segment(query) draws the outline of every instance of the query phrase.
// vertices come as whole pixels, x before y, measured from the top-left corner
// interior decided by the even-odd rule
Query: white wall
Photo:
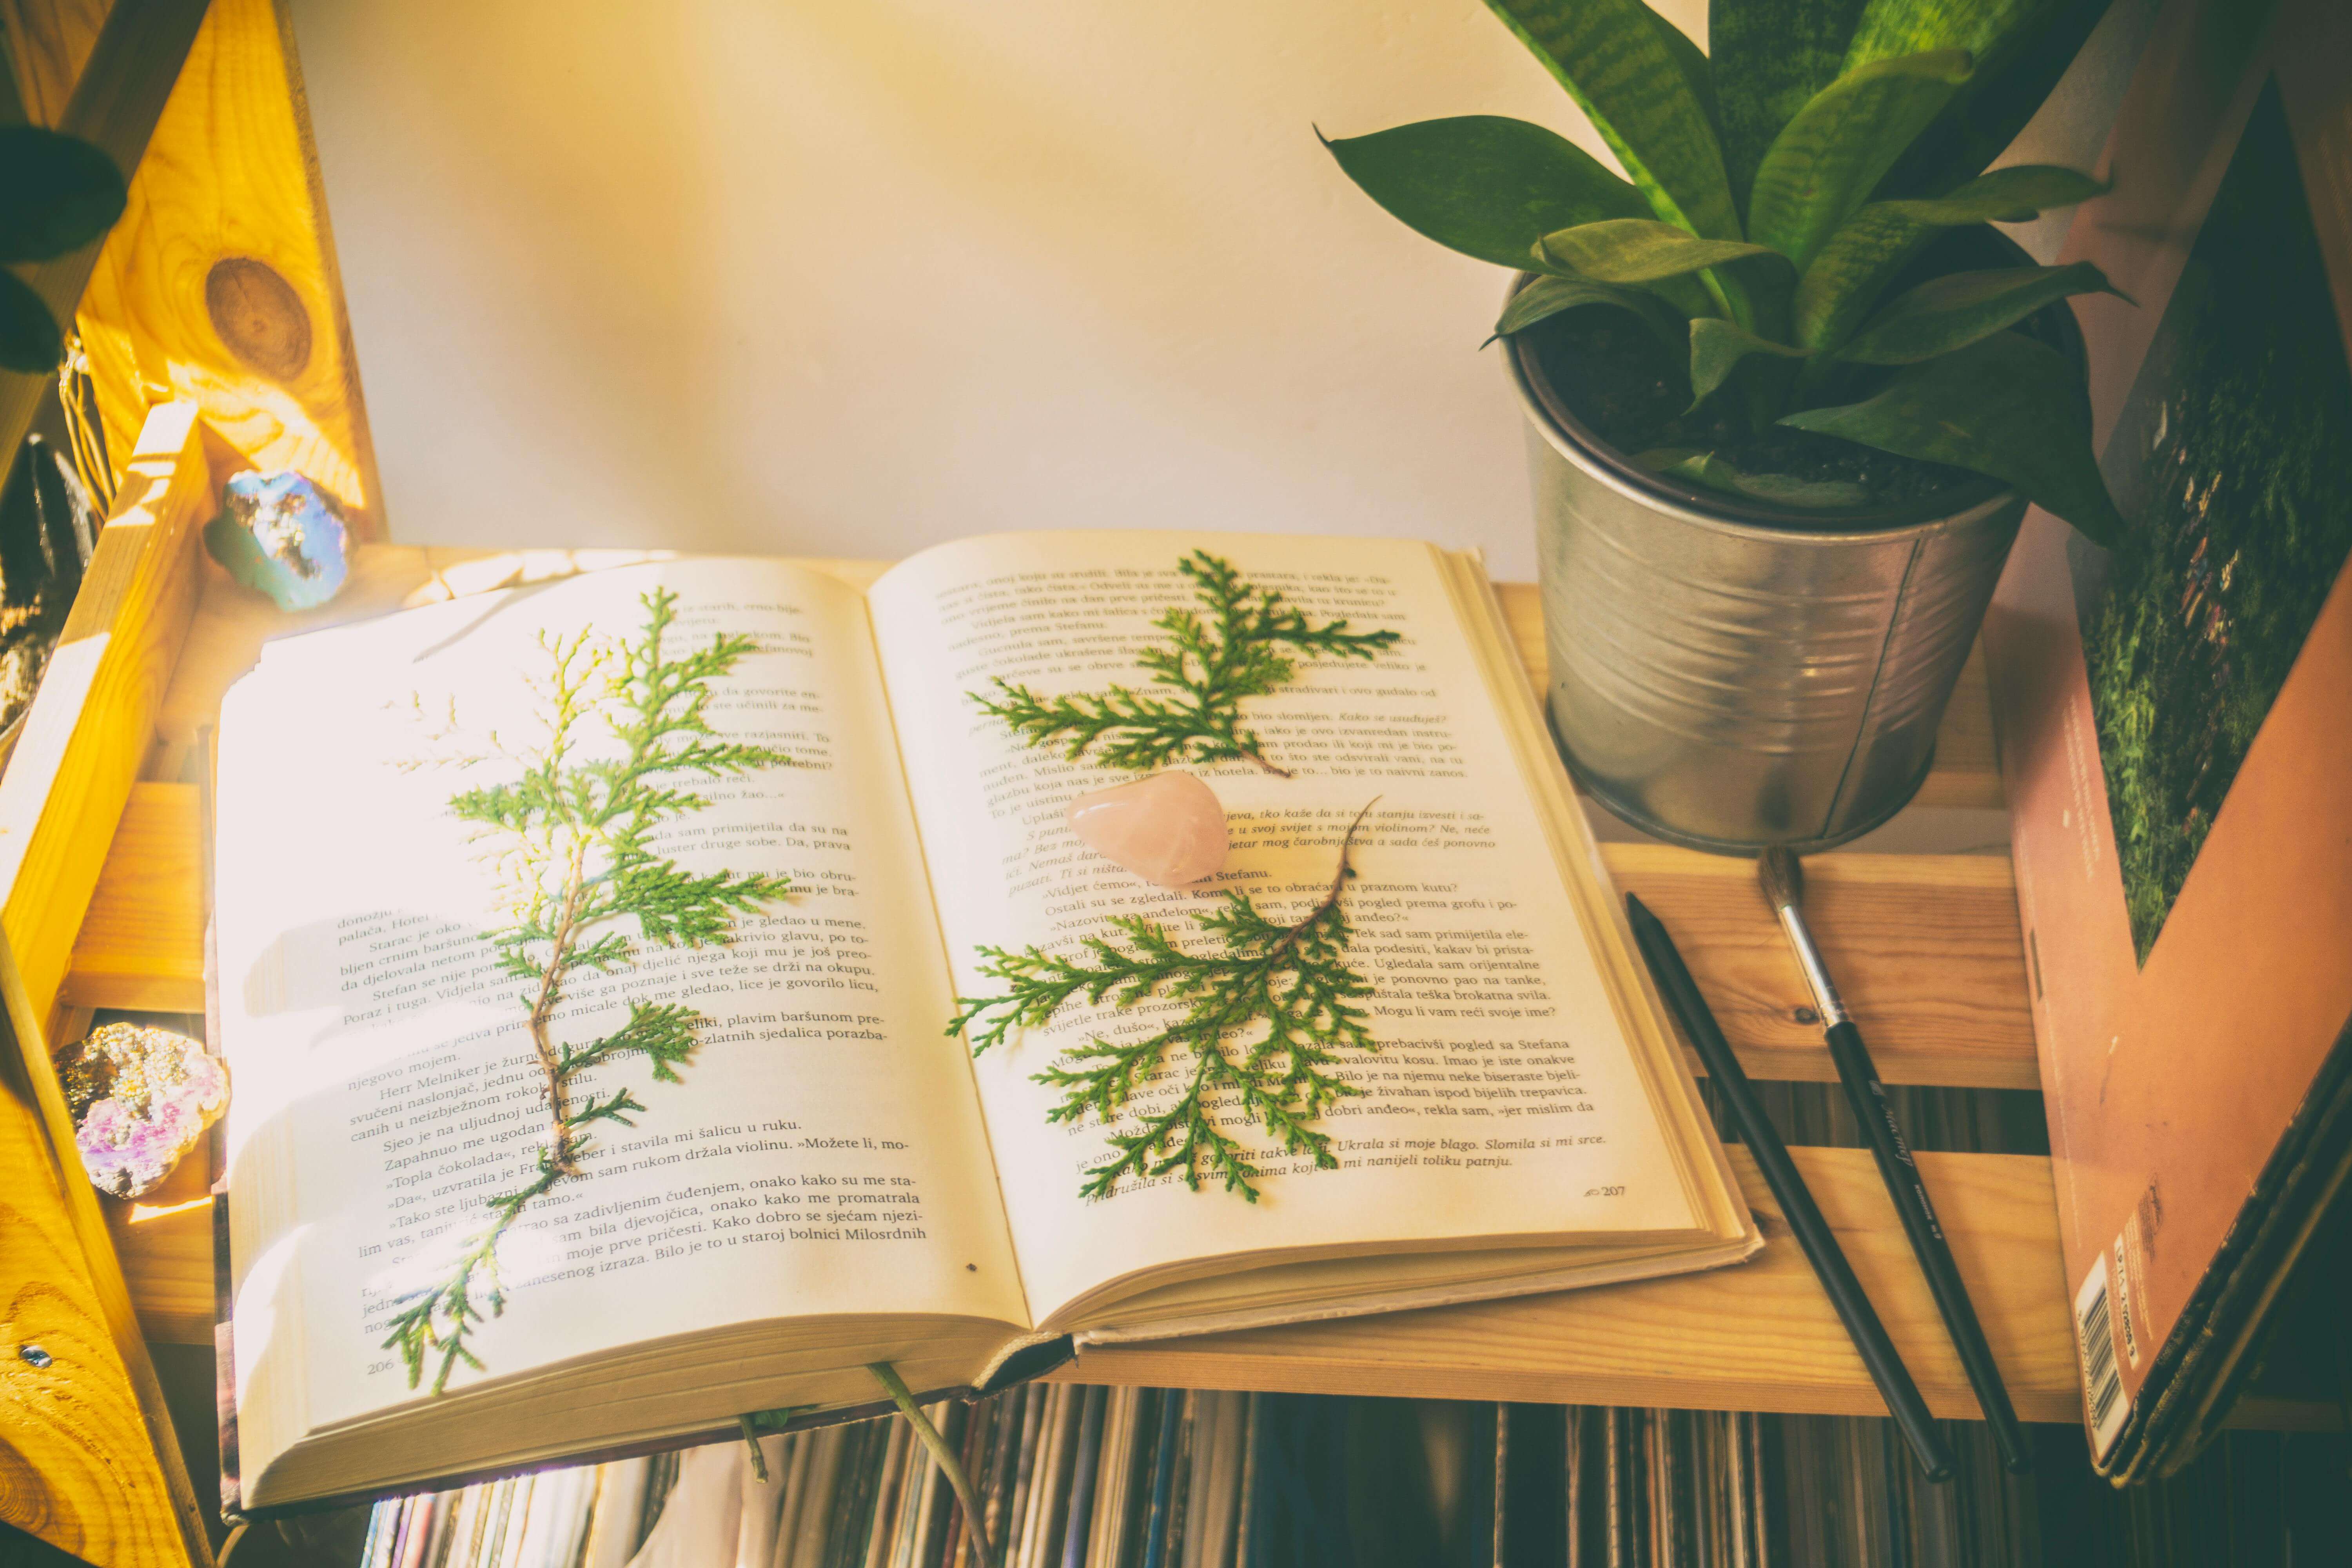
[[[892,556],[964,532],[1014,527],[1189,525],[1422,536],[1486,547],[1498,575],[1533,574],[1518,416],[1495,351],[1478,352],[1505,275],[1419,239],[1352,189],[1314,140],[1454,112],[1512,113],[1597,144],[1564,97],[1477,0],[294,0],[292,6],[393,533],[413,542],[664,544],[706,550]],[[1699,35],[1705,0],[1661,6]]]

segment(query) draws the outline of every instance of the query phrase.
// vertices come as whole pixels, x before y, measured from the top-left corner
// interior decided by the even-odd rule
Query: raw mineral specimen
[[[290,611],[312,608],[331,599],[346,580],[348,532],[341,503],[332,493],[293,469],[269,474],[247,470],[234,476],[224,488],[224,510],[205,525],[205,537],[208,551],[239,584],[267,595],[279,608]]]
[[[161,1027],[119,1022],[102,1026],[58,1058],[59,1076],[77,1127],[77,1145],[87,1173],[97,1187],[119,1198],[137,1197],[158,1185],[226,1108],[230,1093],[226,1066],[199,1042]]]
[[[1068,822],[1083,844],[1148,881],[1171,889],[1197,883],[1223,868],[1229,847],[1226,816],[1213,789],[1192,773],[1171,770],[1133,782],[1078,795],[1069,806]]]

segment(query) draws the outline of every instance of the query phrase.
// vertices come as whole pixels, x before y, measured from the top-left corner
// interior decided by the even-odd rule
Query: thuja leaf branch
[[[401,1297],[384,1347],[400,1352],[414,1388],[436,1353],[432,1392],[440,1394],[459,1364],[482,1370],[467,1337],[507,1302],[497,1271],[499,1242],[530,1204],[580,1171],[593,1123],[630,1125],[646,1108],[627,1087],[599,1096],[580,1077],[626,1055],[644,1058],[655,1081],[676,1083],[694,1051],[702,1015],[688,1005],[629,999],[627,1021],[606,1036],[577,1043],[556,1038],[556,1016],[578,973],[615,973],[634,963],[638,942],[691,947],[730,942],[736,919],[787,894],[789,878],[771,873],[687,872],[653,847],[661,822],[705,809],[709,802],[686,785],[789,763],[780,750],[719,739],[707,722],[712,686],[756,647],[747,635],[716,634],[707,647],[679,654],[665,644],[676,618],[676,595],[660,588],[643,596],[644,627],[633,640],[541,634],[548,668],[538,681],[541,738],[527,753],[503,753],[519,776],[457,793],[449,807],[496,856],[507,883],[509,923],[487,934],[501,973],[526,983],[520,996],[548,1107],[547,1139],[535,1154],[536,1177],[520,1190],[488,1200],[488,1218],[462,1240],[440,1281]]]
[[[1259,736],[1241,721],[1242,700],[1268,694],[1294,677],[1297,657],[1371,659],[1400,639],[1396,631],[1353,632],[1344,618],[1317,626],[1276,590],[1249,584],[1231,563],[1202,550],[1180,560],[1178,570],[1192,583],[1202,611],[1173,606],[1152,624],[1169,639],[1138,656],[1151,682],[1145,690],[1115,684],[1102,692],[1042,696],[1024,684],[993,678],[993,693],[970,692],[971,700],[1034,746],[1058,746],[1069,761],[1094,751],[1098,760],[1112,767],[1149,773],[1186,760],[1199,764],[1242,759],[1280,777],[1293,774],[1266,758]]]
[[[1220,1121],[1224,1096],[1286,1153],[1307,1155],[1319,1168],[1337,1168],[1328,1136],[1310,1124],[1339,1100],[1362,1092],[1336,1074],[1342,1050],[1377,1050],[1358,1002],[1373,988],[1345,959],[1351,932],[1342,904],[1353,838],[1373,803],[1368,803],[1343,836],[1332,884],[1311,910],[1293,923],[1269,918],[1245,893],[1228,891],[1218,908],[1192,916],[1212,949],[1193,953],[1158,922],[1136,915],[1113,919],[1118,937],[1088,937],[1075,955],[983,946],[981,972],[1008,987],[996,996],[961,998],[947,1033],[968,1039],[976,1056],[1008,1041],[1020,1029],[1045,1025],[1074,1002],[1126,1008],[1153,996],[1183,1005],[1176,1021],[1146,1036],[1122,1042],[1097,1036],[1033,1078],[1062,1092],[1047,1119],[1058,1124],[1093,1118],[1116,1130],[1140,1090],[1172,1060],[1182,1080],[1174,1099],[1131,1131],[1108,1132],[1109,1158],[1087,1170],[1080,1193],[1087,1198],[1108,1197],[1121,1180],[1178,1173],[1194,1192],[1209,1178],[1254,1203],[1260,1172],[1244,1145]]]

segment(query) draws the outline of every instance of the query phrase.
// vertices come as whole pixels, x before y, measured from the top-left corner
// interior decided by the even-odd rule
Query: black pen
[[[1826,1042],[1848,1099],[1958,1352],[2005,1467],[2013,1473],[2032,1473],[2033,1458],[1916,1166],[1857,1026],[1851,1021],[1803,916],[1801,863],[1787,849],[1774,847],[1759,858],[1759,880],[1807,979],[1824,1025]]]
[[[1637,897],[1628,892],[1625,900],[1632,929],[1654,981],[1701,1057],[1738,1130],[1927,1478],[1932,1482],[1947,1482],[1954,1472],[1954,1460],[1915,1384],[1720,1029],[1664,927]]]

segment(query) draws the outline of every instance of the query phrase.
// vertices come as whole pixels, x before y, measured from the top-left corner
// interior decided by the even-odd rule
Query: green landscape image
[[[2133,937],[2144,964],[2232,783],[2352,549],[2352,374],[2275,81],[2260,97],[2101,462],[2129,530],[2112,557],[2077,542],[2077,595],[2101,755]]]

